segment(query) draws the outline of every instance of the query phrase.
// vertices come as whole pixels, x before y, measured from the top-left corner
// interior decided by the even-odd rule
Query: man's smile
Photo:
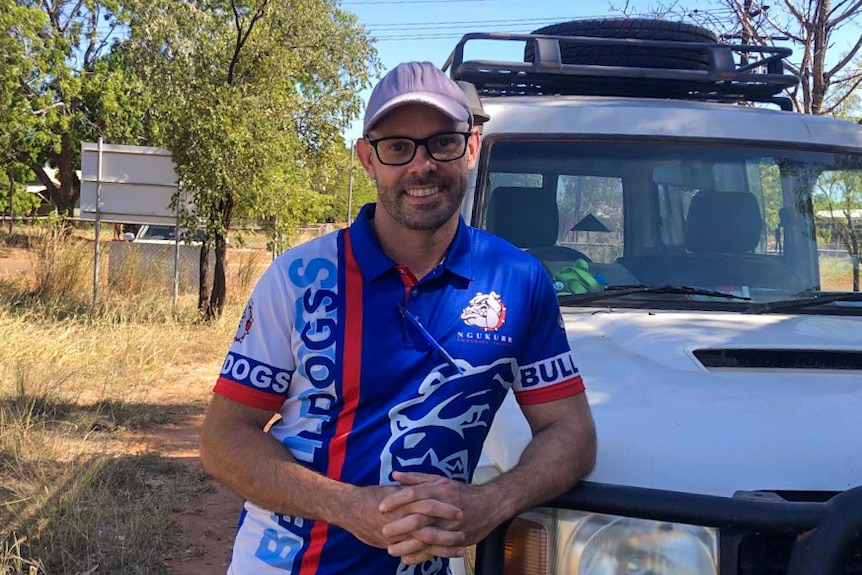
[[[438,185],[433,187],[417,187],[404,189],[406,194],[412,197],[425,197],[433,195],[440,192],[442,190]]]

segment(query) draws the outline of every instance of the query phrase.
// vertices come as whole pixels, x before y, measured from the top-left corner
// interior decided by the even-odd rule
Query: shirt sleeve
[[[567,339],[564,325],[557,297],[549,278],[541,265],[537,262],[534,274],[533,290],[530,298],[532,311],[528,334],[522,355],[519,359],[520,373],[514,387],[515,397],[520,405],[535,405],[561,399],[584,392],[585,388],[581,375],[576,365]]]
[[[248,300],[213,391],[217,394],[251,407],[275,411],[279,409],[287,395],[291,379],[296,368],[292,347],[291,329],[295,312],[289,301],[289,290],[276,260],[261,277]]]

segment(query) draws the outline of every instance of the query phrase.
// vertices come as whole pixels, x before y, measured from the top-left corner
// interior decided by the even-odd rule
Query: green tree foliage
[[[26,167],[30,162],[27,156],[19,153],[25,143],[39,128],[41,114],[33,112],[28,94],[30,87],[28,82],[35,75],[26,56],[28,48],[32,49],[42,44],[38,32],[44,26],[44,15],[37,9],[19,6],[12,0],[0,0],[0,27],[7,32],[0,35],[0,50],[4,64],[0,69],[0,174],[6,197],[4,209],[9,210],[9,189],[14,189],[12,182],[20,182],[32,178],[32,172]],[[51,103],[43,100],[39,102],[39,109]],[[22,209],[27,206],[14,206]]]
[[[31,216],[35,214],[42,203],[42,197],[36,194],[27,192],[25,182],[32,178],[32,173],[26,166],[13,160],[9,161],[5,154],[0,160],[0,164],[3,168],[0,172],[0,177],[5,174],[5,179],[0,180],[0,213],[10,216],[9,223],[10,232],[14,218]]]
[[[862,210],[862,166],[858,160],[855,166],[850,166],[845,170],[822,173],[818,179],[813,198],[815,213],[824,213],[817,230],[825,241],[841,243],[851,257],[854,291],[860,291],[860,262],[862,262],[862,221],[858,218]],[[836,111],[836,115],[849,119],[859,111],[859,97],[855,94],[845,99],[841,107]]]
[[[354,220],[358,212],[364,204],[375,201],[376,197],[376,187],[374,183],[367,175],[361,165],[354,149],[342,147],[333,150],[333,155],[329,164],[335,168],[332,172],[332,178],[326,189],[331,198],[331,205],[323,218],[328,222],[348,222]]]
[[[344,145],[340,132],[360,111],[359,91],[368,84],[369,71],[376,63],[376,53],[353,15],[338,9],[336,0],[291,0],[211,1],[141,0],[133,6],[127,51],[151,91],[153,111],[162,130],[158,141],[171,151],[183,189],[196,203],[195,223],[203,222],[207,240],[204,244],[199,305],[207,318],[221,316],[225,301],[225,235],[234,218],[267,219],[286,231],[300,222],[318,220],[330,209],[332,198],[321,193],[334,177],[325,161]],[[212,289],[205,284],[208,249],[216,251]]]
[[[0,183],[0,212],[13,218],[33,216],[42,203],[42,198],[38,195],[34,193],[28,193],[26,187],[23,183],[29,176],[30,171],[20,166],[8,170],[9,178],[8,182]],[[11,195],[11,206],[10,203],[10,193]]]
[[[111,134],[110,126],[120,126],[115,104],[130,84],[105,56],[124,30],[124,16],[117,0],[96,1],[56,0],[49,2],[29,0],[1,0],[5,34],[2,46],[5,61],[15,63],[1,72],[5,105],[10,104],[17,114],[2,116],[0,131],[13,135],[9,150],[15,161],[28,166],[46,188],[48,195],[61,212],[70,214],[80,195],[80,183],[76,173],[79,163],[81,141]],[[137,116],[133,111],[122,115],[125,120]]]
[[[818,180],[814,200],[816,213],[821,214],[819,230],[824,239],[841,243],[851,257],[854,291],[860,291],[860,254],[862,254],[862,224],[859,220],[859,215],[862,211],[862,171],[858,170],[824,173]]]

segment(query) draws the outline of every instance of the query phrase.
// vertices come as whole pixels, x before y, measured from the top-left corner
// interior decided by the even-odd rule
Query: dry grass
[[[848,258],[828,257],[820,257],[820,266],[821,288],[825,290],[848,291],[852,291],[853,287],[853,279],[852,264]]]
[[[200,322],[194,295],[183,295],[174,306],[171,291],[136,281],[118,286],[104,285],[98,306],[92,306],[92,243],[40,230],[31,237],[35,268],[31,278],[0,283],[0,332],[5,333],[4,352],[0,358],[0,575],[169,573],[166,561],[182,544],[171,512],[191,506],[208,484],[198,468],[142,450],[135,433],[152,431],[169,420],[174,408],[207,398],[258,267],[251,254],[229,279],[230,305],[220,322]]]

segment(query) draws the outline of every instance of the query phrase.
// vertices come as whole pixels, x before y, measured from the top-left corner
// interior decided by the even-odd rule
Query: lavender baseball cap
[[[458,84],[430,62],[409,62],[400,64],[385,75],[375,87],[369,99],[364,118],[364,134],[368,132],[382,117],[397,107],[408,104],[423,104],[436,109],[456,121],[472,123],[471,109],[465,94]]]

